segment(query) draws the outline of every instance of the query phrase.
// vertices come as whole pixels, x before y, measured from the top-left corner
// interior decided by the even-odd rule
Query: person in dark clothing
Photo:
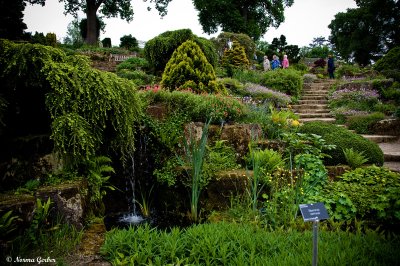
[[[329,78],[334,79],[334,73],[335,67],[333,57],[334,56],[330,55],[328,57],[328,61],[327,66],[328,64],[328,70]]]

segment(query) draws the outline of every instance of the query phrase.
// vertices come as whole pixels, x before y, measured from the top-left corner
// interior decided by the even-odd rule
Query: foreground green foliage
[[[400,206],[398,198],[400,191],[400,174],[392,172],[387,169],[374,166],[370,166],[365,168],[358,168],[352,171],[347,172],[334,181],[325,186],[319,195],[313,197],[309,197],[309,202],[324,202],[333,220],[341,221],[350,220],[355,218],[372,227],[380,226],[390,228],[399,224],[400,220]]]
[[[287,232],[283,231],[269,232],[250,225],[242,224],[217,223],[215,224],[202,224],[183,229],[174,228],[169,232],[152,229],[148,226],[143,226],[119,230],[115,229],[107,233],[105,242],[101,249],[102,256],[115,265],[216,265],[310,265],[312,258],[312,231],[300,232],[295,231]],[[398,237],[385,237],[374,232],[360,233],[339,232],[319,232],[319,264],[324,265],[354,265],[355,261],[359,265],[395,265],[400,258],[397,248],[400,243]]]

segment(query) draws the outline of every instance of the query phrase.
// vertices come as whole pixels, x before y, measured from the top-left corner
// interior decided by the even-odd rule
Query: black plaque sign
[[[329,216],[325,207],[323,203],[313,203],[309,204],[301,204],[299,205],[300,209],[303,219],[305,222],[310,221],[319,221],[329,219]]]

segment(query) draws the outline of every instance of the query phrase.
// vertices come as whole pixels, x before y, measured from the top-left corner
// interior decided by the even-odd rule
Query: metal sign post
[[[315,220],[313,223],[313,253],[312,266],[317,266],[318,262],[318,226],[319,220]]]
[[[313,253],[312,264],[313,266],[317,266],[318,262],[318,224],[320,220],[330,219],[329,218],[329,216],[325,207],[323,203],[313,203],[311,204],[301,204],[299,205],[300,209],[304,222],[311,221],[313,222]]]

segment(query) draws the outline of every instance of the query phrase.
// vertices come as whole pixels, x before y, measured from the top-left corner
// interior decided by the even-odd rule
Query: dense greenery
[[[319,135],[324,139],[325,139],[328,144],[332,144],[336,145],[336,149],[327,152],[332,158],[325,158],[324,161],[329,165],[347,164],[343,152],[343,148],[352,148],[356,151],[364,151],[364,155],[369,159],[369,163],[378,165],[382,165],[384,160],[382,151],[377,144],[371,141],[366,139],[361,136],[346,129],[333,124],[329,124],[321,122],[310,122],[304,124],[300,129],[301,132],[307,133],[311,133]]]
[[[359,220],[364,221],[366,225],[375,226],[383,225],[389,228],[393,225],[398,225],[400,220],[400,206],[396,203],[398,199],[397,195],[400,191],[399,180],[400,182],[400,175],[385,168],[374,166],[370,166],[365,168],[359,168],[345,173],[336,180],[327,185],[318,196],[310,197],[311,202],[319,201],[324,202],[333,219],[339,220],[350,220],[355,218]]]
[[[5,136],[12,137],[13,132],[20,127],[28,127],[21,134],[50,133],[56,150],[69,162],[77,162],[101,152],[116,151],[123,157],[130,153],[134,148],[134,124],[138,119],[141,109],[133,84],[117,77],[115,74],[99,71],[91,68],[86,57],[78,56],[68,56],[60,50],[46,46],[27,44],[16,44],[6,41],[1,41],[0,46],[3,52],[1,58],[4,99],[8,102],[8,108],[15,107],[19,108],[24,116],[14,117],[12,110],[7,109],[4,119],[7,129]],[[45,126],[38,132],[31,132],[29,126],[33,115],[36,122]],[[26,102],[37,98],[36,104],[41,108],[41,113],[36,112],[37,108]],[[32,95],[31,99],[26,99],[27,95]]]
[[[245,224],[218,223],[214,224],[203,224],[184,229],[173,228],[170,232],[153,229],[148,226],[133,227],[126,229],[109,231],[101,251],[105,258],[115,264],[154,265],[179,264],[210,265],[286,265],[311,264],[312,258],[312,235],[311,230],[304,232],[286,232],[282,231],[270,232]],[[326,265],[345,265],[352,264],[356,261],[361,264],[386,265],[396,264],[400,258],[396,248],[399,244],[399,238],[384,237],[374,232],[362,233],[352,233],[340,232],[319,232],[320,239],[319,244],[319,263]]]

